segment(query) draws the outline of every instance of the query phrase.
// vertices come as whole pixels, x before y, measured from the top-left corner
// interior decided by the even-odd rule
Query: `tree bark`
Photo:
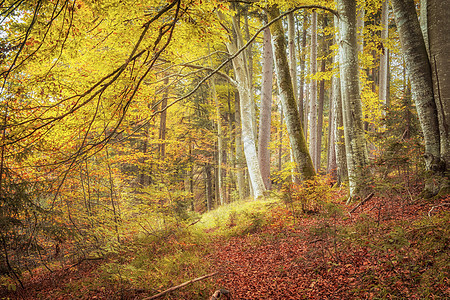
[[[317,124],[316,143],[317,141],[316,147],[316,151],[315,155],[316,167],[317,172],[319,172],[321,167],[321,154],[322,146],[323,124],[324,105],[325,95],[325,79],[321,79],[319,86],[319,94],[317,106]],[[321,72],[325,72],[325,59],[323,59],[321,63]]]
[[[339,26],[340,30],[339,52],[341,91],[341,95],[345,141],[350,193],[351,198],[360,192],[361,180],[365,175],[365,167],[367,163],[367,154],[366,143],[363,126],[362,107],[361,99],[359,89],[359,71],[358,56],[356,18],[356,3],[352,0],[337,0],[337,7],[340,18]]]
[[[252,187],[253,195],[256,198],[263,196],[266,189],[262,178],[258,158],[256,147],[256,140],[255,133],[256,133],[253,122],[254,116],[254,105],[251,94],[251,85],[246,58],[244,52],[234,58],[232,62],[240,99],[240,109],[242,132],[242,140],[246,162]],[[234,53],[243,46],[243,40],[237,21],[236,16],[232,16],[232,25],[234,36],[232,40],[226,44],[229,53]]]
[[[388,82],[389,78],[389,51],[384,45],[380,56],[379,79],[379,97],[380,101],[382,101],[386,108],[389,107],[389,86]],[[381,39],[383,44],[386,45],[387,41],[389,37],[388,33],[389,33],[388,29],[389,21],[389,0],[384,0],[382,5],[381,24],[382,28],[381,33]]]
[[[270,28],[272,35],[272,40],[274,51],[275,63],[275,67],[279,92],[283,107],[291,147],[296,165],[301,179],[308,179],[314,176],[315,173],[311,158],[308,152],[302,126],[297,108],[292,85],[292,81],[290,77],[289,66],[286,55],[285,36],[281,21],[280,19],[271,25]],[[280,13],[277,6],[271,6],[268,10],[268,17],[270,21],[278,17]]]
[[[273,52],[271,42],[270,28],[266,28],[264,31],[263,40],[263,60],[262,83],[261,95],[260,114],[258,149],[258,156],[261,172],[266,189],[271,189],[270,172],[270,153],[269,146],[271,130],[271,119],[272,97],[273,73]]]
[[[430,60],[431,62],[434,97],[438,112],[441,148],[441,158],[446,163],[447,169],[450,164],[450,142],[449,138],[450,116],[450,61],[449,57],[450,49],[450,0],[428,0],[427,6],[428,14],[427,18],[428,22],[428,31]]]
[[[246,189],[244,172],[245,164],[244,166],[245,158],[243,151],[242,138],[241,130],[242,126],[241,125],[240,102],[239,93],[235,92],[235,144],[236,178],[238,191],[239,199],[242,200],[246,197]]]
[[[317,79],[311,79],[310,92],[310,117],[309,124],[310,122],[309,132],[309,151],[312,157],[312,159],[315,170],[318,170],[317,161],[316,162],[317,152]],[[315,76],[317,72],[317,14],[314,10],[312,13],[311,30],[311,42],[310,71],[312,76]]]
[[[336,74],[332,79],[332,99],[334,111],[334,126],[333,131],[335,142],[336,161],[337,167],[337,185],[339,186],[342,182],[346,182],[348,180],[347,157],[346,159],[345,143],[343,126],[342,104],[341,95],[340,80]],[[339,61],[339,54],[337,53],[333,58],[333,65],[338,65]],[[334,19],[335,27],[339,27],[339,20],[335,15]]]
[[[414,0],[392,0],[391,3],[394,10],[394,14],[400,38],[403,54],[405,58],[406,68],[410,78],[412,96],[417,108],[418,115],[424,137],[425,145],[425,157],[427,170],[431,170],[433,165],[440,162],[440,139],[439,124],[437,116],[437,109],[433,93],[433,89],[431,68],[421,30],[415,8]]]
[[[307,118],[305,112],[307,111],[306,106],[306,101],[304,91],[305,93],[305,58],[306,48],[307,26],[307,15],[305,12],[303,20],[301,47],[299,47],[300,57],[300,74],[299,95],[298,104],[299,108],[299,112],[303,128],[305,139],[307,136]]]

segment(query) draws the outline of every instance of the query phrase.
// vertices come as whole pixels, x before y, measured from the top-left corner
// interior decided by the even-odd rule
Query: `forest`
[[[0,0],[0,299],[434,299],[450,299],[450,57],[450,0]]]

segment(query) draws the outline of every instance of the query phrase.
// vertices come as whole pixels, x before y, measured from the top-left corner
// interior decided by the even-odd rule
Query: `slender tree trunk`
[[[356,3],[352,0],[337,0],[337,7],[340,18],[339,26],[340,30],[339,52],[340,70],[341,92],[345,142],[350,192],[351,197],[359,193],[362,184],[361,179],[366,175],[365,167],[367,163],[367,154],[366,143],[363,126],[362,107],[359,89],[357,38],[356,15]]]
[[[261,96],[260,113],[258,156],[261,172],[266,189],[271,189],[270,172],[270,152],[269,148],[271,125],[272,92],[273,78],[273,52],[271,42],[270,28],[266,28],[264,31],[263,42],[263,67]]]
[[[382,50],[382,54],[380,56],[379,79],[379,97],[380,101],[382,101],[386,108],[389,107],[389,86],[388,82],[389,78],[389,50],[384,46]],[[389,18],[389,0],[384,0],[382,6],[381,23],[382,29],[381,34],[381,38],[384,45],[386,45],[389,37],[388,35],[389,31],[388,32]]]
[[[315,160],[317,165],[316,169],[318,173],[321,167],[321,152],[322,146],[323,124],[324,105],[325,95],[325,80],[321,79],[319,86],[319,93],[317,109],[317,129],[316,138],[317,136],[316,153],[315,152],[316,157]],[[325,72],[325,59],[323,59],[321,65],[321,72]]]
[[[316,162],[317,154],[317,79],[311,79],[310,92],[310,107],[309,114],[310,112],[309,143],[309,152],[311,155],[313,163],[315,170],[318,170],[317,161]],[[314,10],[312,13],[311,34],[311,56],[310,60],[311,70],[311,75],[315,76],[317,72],[317,14]]]
[[[223,170],[223,145],[222,128],[220,110],[220,104],[218,100],[214,78],[211,78],[210,81],[212,95],[214,103],[216,109],[217,143],[218,147],[217,148],[217,160],[218,158],[217,165],[217,186],[218,200],[220,205],[224,205],[223,184],[223,180],[222,176]],[[213,67],[211,57],[210,62],[211,67]],[[208,46],[208,52],[210,52],[209,45]]]
[[[272,35],[272,41],[274,48],[275,66],[278,88],[285,114],[287,128],[289,135],[290,143],[293,154],[301,179],[308,179],[314,176],[315,173],[311,158],[308,152],[302,126],[297,108],[297,104],[295,100],[294,93],[290,76],[288,61],[286,55],[285,37],[281,19],[272,24],[270,28]],[[277,6],[273,6],[268,9],[268,17],[270,21],[278,17],[280,13]]]
[[[300,65],[301,74],[300,79],[300,94],[299,96],[302,102],[302,106],[303,108],[301,117],[303,121],[302,123],[304,132],[305,140],[308,135],[307,128],[308,130],[308,98],[306,93],[305,95],[306,87],[305,81],[306,71],[306,63],[307,41],[307,19],[308,14],[304,13],[303,23],[302,42],[302,49]]]
[[[165,95],[164,93],[163,99],[161,103],[161,109],[162,111],[160,117],[160,125],[159,134],[160,146],[159,144],[160,156],[163,160],[164,159],[166,154],[165,146],[166,146],[165,142],[167,129],[167,112],[166,108],[167,106],[168,92],[166,91]],[[164,85],[167,86],[169,82],[169,78],[167,76],[164,80]]]
[[[307,15],[305,12],[302,27],[302,32],[301,47],[299,47],[300,67],[300,73],[299,94],[298,103],[301,122],[303,126],[304,133],[305,139],[307,136],[307,120],[305,117],[305,113],[306,109],[305,104],[305,97],[304,93],[305,89],[305,59],[306,47],[307,25]],[[300,45],[300,41],[298,44]]]
[[[239,199],[242,200],[246,197],[246,188],[245,181],[244,168],[245,158],[243,150],[241,128],[242,128],[241,124],[240,103],[239,93],[235,92],[235,150],[236,160],[235,158],[236,164],[236,178],[238,191]]]
[[[292,13],[288,15],[288,37],[289,61],[290,71],[295,98],[297,102],[298,100],[298,95],[297,72],[297,62],[296,58],[295,39],[295,22],[294,13]]]
[[[213,191],[212,180],[211,169],[211,165],[207,164],[206,164],[204,168],[205,178],[205,187],[206,201],[206,205],[207,211],[211,211],[213,203],[213,197],[212,193]]]

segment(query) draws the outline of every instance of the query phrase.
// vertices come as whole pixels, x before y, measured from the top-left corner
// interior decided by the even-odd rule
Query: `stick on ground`
[[[213,276],[217,274],[218,274],[218,272],[214,272],[191,280],[183,283],[177,286],[172,287],[164,291],[153,296],[142,299],[143,300],[150,300],[158,298],[166,294],[183,287],[193,283]]]
[[[370,194],[356,206],[352,209],[351,209],[349,213],[352,213],[359,207],[369,200],[374,196],[374,193],[372,193]]]

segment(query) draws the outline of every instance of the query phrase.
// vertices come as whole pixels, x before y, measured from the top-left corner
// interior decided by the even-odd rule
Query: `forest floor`
[[[170,260],[167,255],[158,259],[165,261],[164,267],[150,258],[148,263],[134,264],[132,269],[129,261],[139,260],[139,251],[134,251],[134,256],[126,252],[127,260],[116,260],[116,264],[103,260],[87,261],[51,274],[43,273],[24,280],[25,289],[18,288],[16,292],[0,293],[0,299],[147,299],[153,295],[191,279],[215,272],[214,276],[183,287],[157,299],[207,299],[218,289],[228,290],[229,299],[450,299],[450,197],[433,200],[415,200],[405,197],[392,197],[388,200],[375,196],[349,213],[359,202],[349,205],[333,202],[323,204],[320,209],[302,213],[297,206],[276,202],[262,203],[259,209],[229,210],[226,217],[213,217],[216,225],[203,228],[198,223],[188,228],[199,227],[193,238],[176,233],[148,252],[171,253]],[[112,266],[119,266],[119,279],[105,276],[105,269],[111,273]],[[160,273],[144,273],[143,268],[153,268]],[[167,279],[158,283],[156,274]]]

